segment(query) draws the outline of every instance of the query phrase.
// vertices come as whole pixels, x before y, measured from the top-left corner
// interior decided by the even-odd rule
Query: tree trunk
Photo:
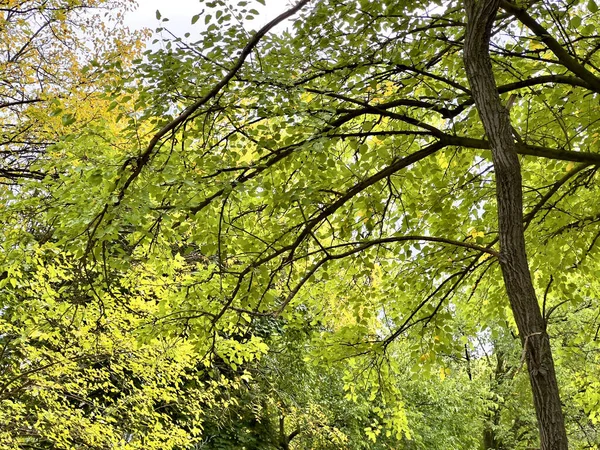
[[[502,106],[495,82],[489,51],[489,46],[492,28],[500,0],[465,0],[468,20],[464,46],[464,63],[472,94],[486,133],[491,145],[496,181],[496,191],[500,245],[500,264],[507,293],[525,353],[538,423],[541,450],[568,450],[568,445],[555,371],[549,340],[530,274],[525,246],[522,205],[522,184],[520,164],[515,148],[513,131],[507,109]]]
[[[491,408],[487,412],[486,417],[486,421],[484,425],[483,436],[483,450],[503,450],[504,448],[502,441],[497,436],[496,430],[500,422],[500,418],[501,412],[498,404],[496,407]],[[504,364],[504,353],[496,348],[495,352],[497,360],[496,368],[494,373],[494,377],[491,381],[491,399],[496,401],[498,387],[502,384],[506,372]]]

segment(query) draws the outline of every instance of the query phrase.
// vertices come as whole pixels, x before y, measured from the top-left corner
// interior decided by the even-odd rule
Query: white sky
[[[201,29],[204,23],[202,17],[195,25],[191,25],[191,17],[206,8],[201,0],[138,0],[139,5],[137,9],[127,14],[124,23],[132,29],[148,28],[153,30],[162,25],[175,34],[182,37],[186,32],[190,32],[193,40],[194,33]],[[265,7],[256,1],[250,1],[248,8],[253,8],[259,11],[259,17],[247,25],[256,30],[289,8],[290,0],[265,0]],[[168,18],[169,22],[161,23],[156,19],[156,10],[160,11],[162,18]],[[228,2],[234,4],[233,0]]]

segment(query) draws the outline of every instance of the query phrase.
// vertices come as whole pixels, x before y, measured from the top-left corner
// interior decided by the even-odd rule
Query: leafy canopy
[[[462,2],[300,1],[280,28],[253,31],[254,2],[205,1],[190,19],[198,31],[186,37],[168,32],[168,10],[156,15],[161,24],[155,45],[134,60],[137,46],[124,36],[108,41],[100,28],[96,51],[83,46],[50,65],[58,75],[39,94],[30,88],[2,126],[32,129],[25,144],[14,138],[2,155],[4,187],[0,244],[3,250],[2,305],[2,443],[9,448],[231,448],[437,448],[474,448],[484,440],[522,448],[538,445],[514,323],[498,267],[497,211],[489,147],[462,66],[465,19]],[[527,250],[535,285],[553,342],[571,441],[598,446],[597,291],[599,216],[597,201],[598,135],[598,9],[593,1],[509,4],[497,18],[491,53],[499,94],[509,107],[522,167]],[[57,1],[55,23],[68,26],[73,9]],[[30,25],[16,21],[22,40],[31,39]],[[50,38],[38,48],[48,52],[58,44]]]

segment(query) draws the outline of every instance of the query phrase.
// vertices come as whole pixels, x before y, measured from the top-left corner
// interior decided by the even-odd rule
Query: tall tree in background
[[[1,242],[7,251],[2,320],[10,343],[7,400],[24,399],[4,411],[26,410],[33,442],[92,447],[99,433],[80,436],[73,427],[58,436],[36,425],[34,410],[68,411],[68,416],[101,428],[102,443],[121,442],[125,448],[248,445],[259,442],[284,448],[341,448],[349,442],[369,448],[474,447],[472,431],[490,448],[533,446],[527,420],[510,412],[528,400],[515,389],[528,371],[542,449],[567,448],[567,435],[575,445],[598,445],[594,429],[600,410],[597,399],[598,326],[597,241],[600,236],[597,196],[598,143],[598,9],[595,2],[371,1],[303,0],[256,32],[244,28],[258,14],[249,2],[206,1],[192,19],[199,32],[181,38],[168,33],[163,15],[156,47],[135,63],[137,76],[116,70],[105,90],[106,114],[83,117],[57,110],[69,132],[26,169],[35,176],[7,193],[11,214]],[[444,410],[445,425],[457,433],[435,433],[436,420],[422,415],[445,389],[462,417]],[[77,392],[79,378],[90,386],[76,400],[38,402],[30,386],[52,386],[35,392]],[[57,358],[57,335],[69,331],[68,359]],[[35,226],[22,230],[22,212],[36,207]],[[341,389],[328,398],[321,384],[340,379]],[[496,376],[486,404],[483,376]],[[472,395],[473,409],[462,407],[458,392]],[[127,427],[114,424],[129,413],[128,404],[136,404]],[[309,365],[286,369],[290,357]],[[558,389],[566,391],[564,419]],[[308,386],[312,395],[302,396],[297,386]],[[499,399],[504,391],[523,400]],[[31,230],[47,229],[42,240]],[[56,360],[70,369],[62,376]]]
[[[121,26],[122,14],[134,5],[132,1],[92,0],[76,1],[54,0],[49,1],[11,0],[0,5],[0,33],[2,44],[0,51],[0,72],[2,80],[0,84],[0,174],[4,181],[22,178],[42,178],[45,174],[30,167],[44,155],[47,147],[65,133],[64,127],[73,124],[77,115],[84,121],[94,117],[94,94],[103,91],[98,79],[107,72],[107,67],[99,68],[109,63],[127,65],[139,49],[139,37],[133,37]],[[51,124],[48,114],[57,116],[57,124]]]

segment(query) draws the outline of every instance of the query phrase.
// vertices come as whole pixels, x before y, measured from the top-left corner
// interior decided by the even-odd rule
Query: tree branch
[[[555,38],[551,36],[549,32],[528,14],[526,10],[508,1],[504,0],[499,3],[503,9],[515,17],[535,34],[554,54],[563,65],[573,73],[579,77],[595,92],[600,93],[600,79],[582,65],[564,49],[564,48]]]
[[[220,82],[215,85],[206,95],[189,106],[172,121],[159,130],[150,141],[145,151],[136,159],[136,163],[132,172],[123,185],[118,195],[117,204],[121,202],[129,185],[138,177],[144,167],[149,161],[156,146],[163,137],[174,130],[192,116],[195,112],[209,101],[218,95],[221,90],[225,87],[241,68],[247,58],[265,35],[273,28],[296,13],[312,0],[300,0],[295,6],[280,15],[261,28],[250,40],[242,50],[240,55],[234,65]]]

